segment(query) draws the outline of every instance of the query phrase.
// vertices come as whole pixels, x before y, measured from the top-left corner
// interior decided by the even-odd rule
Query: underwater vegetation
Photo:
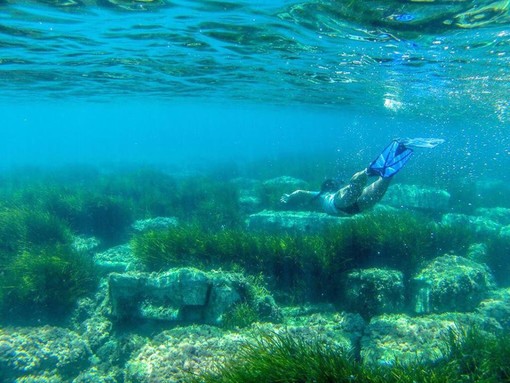
[[[465,248],[472,243],[473,236],[465,230],[439,225],[408,212],[383,211],[365,215],[342,223],[319,234],[253,232],[240,229],[206,230],[197,225],[184,225],[163,230],[146,232],[135,236],[131,242],[135,256],[148,270],[158,271],[173,267],[195,266],[208,269],[239,267],[252,273],[262,273],[268,280],[273,289],[287,293],[285,300],[298,301],[324,299],[331,301],[338,300],[339,280],[343,279],[343,273],[355,267],[390,267],[401,270],[407,279],[428,260],[448,252]]]
[[[387,366],[369,366],[361,363],[353,358],[349,351],[328,346],[319,340],[307,340],[288,333],[276,333],[270,332],[262,333],[252,341],[244,344],[234,358],[224,362],[215,370],[189,379],[195,383],[236,383],[240,382],[267,383],[283,382],[288,383],[308,382],[327,383],[339,382],[382,383],[398,382],[403,383],[505,382],[510,382],[510,334],[488,335],[476,329],[472,329],[462,334],[452,331],[444,344],[444,357],[433,364],[426,364],[418,362],[406,365],[397,363]]]
[[[54,245],[24,251],[13,257],[11,261],[1,268],[3,272],[0,281],[1,298],[0,303],[0,318],[11,322],[28,322],[41,319],[57,321],[62,319],[74,306],[77,299],[93,291],[96,285],[96,279],[94,267],[91,258],[77,252],[65,245]]]

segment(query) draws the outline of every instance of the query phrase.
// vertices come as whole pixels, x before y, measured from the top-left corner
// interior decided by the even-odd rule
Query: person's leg
[[[353,205],[361,197],[365,187],[368,180],[368,175],[365,169],[354,174],[351,178],[348,185],[339,190],[335,195],[334,199],[335,206],[340,209]]]
[[[392,177],[384,178],[380,177],[380,178],[365,188],[360,196],[357,201],[358,206],[360,211],[363,211],[367,209],[372,207],[381,200],[388,188],[391,182]]]

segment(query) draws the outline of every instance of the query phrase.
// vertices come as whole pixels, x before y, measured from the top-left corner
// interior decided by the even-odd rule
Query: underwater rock
[[[292,307],[284,309],[285,323],[281,325],[270,325],[272,330],[281,328],[285,328],[301,334],[309,332],[308,335],[319,337],[323,337],[326,341],[334,343],[336,347],[353,351],[355,355],[359,355],[359,344],[367,323],[359,314],[343,312],[339,313],[338,312],[330,311],[328,307],[320,306],[310,307]],[[317,309],[325,308],[328,311],[317,312],[313,312]]]
[[[338,225],[351,219],[348,217],[337,217],[328,215],[324,213],[304,211],[281,211],[263,210],[265,211],[250,215],[246,221],[247,229],[255,231],[261,231],[273,233],[308,233],[310,234],[319,233],[327,229]]]
[[[13,382],[17,378],[47,374],[68,378],[75,376],[82,370],[88,367],[91,354],[89,346],[77,333],[63,328],[46,326],[42,327],[8,328],[0,328],[0,382]]]
[[[132,272],[123,274],[112,273],[109,277],[109,292],[111,307],[111,315],[119,321],[135,319],[165,321],[176,323],[193,323],[220,324],[225,314],[235,305],[242,302],[247,302],[253,305],[262,319],[275,320],[279,317],[279,310],[270,295],[255,296],[253,288],[242,275],[217,271],[206,272],[191,268],[177,268],[161,273],[136,273]]]
[[[116,376],[110,376],[114,374],[110,370],[108,375],[105,376],[103,372],[94,367],[91,368],[82,372],[74,379],[73,379],[72,383],[116,383],[120,381]]]
[[[497,325],[490,321],[486,320],[479,314],[446,313],[438,315],[431,315],[420,317],[412,317],[402,314],[387,314],[372,318],[365,330],[365,334],[361,340],[361,350],[360,355],[363,362],[370,365],[392,365],[396,363],[405,364],[435,362],[441,358],[447,350],[445,342],[450,331],[461,331],[475,326],[481,330],[491,332],[497,330]]]
[[[251,190],[239,190],[239,204],[241,211],[245,214],[251,214],[260,210],[261,205],[261,201],[259,196],[255,192]]]
[[[414,311],[419,314],[430,313],[438,313],[452,311],[472,311],[488,295],[489,291],[495,288],[494,280],[487,266],[472,261],[463,257],[452,255],[445,255],[435,259],[415,276],[412,281],[415,289],[414,294]]]
[[[502,329],[506,331],[510,331],[510,288],[506,288],[502,289],[499,289],[493,292],[490,297],[482,301],[476,311],[487,318],[493,319],[498,322]]]
[[[499,233],[501,239],[506,240],[510,242],[510,225],[505,225],[507,226],[502,227]]]
[[[395,184],[389,187],[387,192],[383,198],[382,203],[395,207],[400,207],[424,210],[441,211],[445,211],[449,208],[450,195],[447,191],[435,188],[423,187],[416,185]]]
[[[363,320],[359,315],[353,314],[338,313],[323,315],[319,314],[307,315],[284,324],[254,324],[249,328],[236,332],[227,331],[214,327],[205,325],[184,327],[163,331],[131,358],[126,365],[125,383],[176,382],[187,381],[192,374],[210,372],[237,354],[242,345],[253,340],[262,334],[287,333],[303,339],[319,340],[329,347],[340,350],[355,349],[365,325]],[[353,332],[347,334],[348,329]]]
[[[494,208],[480,208],[476,209],[475,214],[479,216],[483,217],[491,221],[493,221],[503,226],[510,225],[510,208],[496,207]]]
[[[441,225],[457,227],[462,227],[467,228],[475,233],[481,237],[495,235],[499,232],[500,228],[499,224],[489,219],[484,217],[473,216],[462,214],[450,213],[442,216]]]
[[[157,217],[153,218],[135,221],[131,226],[134,231],[140,233],[151,230],[163,230],[169,228],[178,226],[178,219],[175,217]]]
[[[474,187],[474,193],[476,196],[478,206],[484,206],[488,207],[499,206],[510,207],[508,199],[508,195],[510,194],[510,187],[509,183],[504,181],[500,179],[495,179],[489,178],[487,179],[480,179],[475,182]]]
[[[94,262],[103,274],[107,274],[113,272],[124,272],[131,269],[136,269],[136,260],[133,254],[133,251],[130,244],[126,244],[117,246],[100,253],[96,253],[93,258]]]
[[[209,326],[190,326],[164,331],[158,335],[127,362],[125,370],[125,383],[175,382],[184,382],[193,374],[198,374],[211,371],[221,363],[231,358],[237,351],[241,343],[246,341],[246,337],[236,333],[228,333],[218,328]]]
[[[404,306],[404,285],[402,272],[394,270],[371,268],[355,270],[348,273],[345,279],[344,292],[345,301],[350,311],[359,312],[365,317],[370,317],[378,314],[387,313],[396,313],[402,310]]]
[[[263,182],[263,186],[267,187],[271,187],[286,188],[290,192],[299,189],[308,189],[308,183],[304,180],[288,176],[281,176],[271,179],[267,180]]]
[[[72,248],[77,251],[80,252],[85,252],[89,253],[95,250],[99,247],[100,243],[100,242],[97,238],[93,237],[89,237],[75,236],[73,239],[72,244]]]
[[[489,254],[486,243],[472,243],[468,248],[466,256],[469,260],[473,261],[478,263],[485,264],[489,261]]]
[[[239,204],[242,214],[251,214],[261,210],[262,201],[259,194],[261,182],[257,180],[248,178],[238,177],[229,182],[236,187],[238,191],[239,195]]]

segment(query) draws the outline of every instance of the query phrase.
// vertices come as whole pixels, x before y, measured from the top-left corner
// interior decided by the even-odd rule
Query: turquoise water
[[[182,162],[241,159],[287,152],[357,149],[362,150],[393,137],[415,135],[439,136],[453,141],[453,148],[474,156],[498,146],[492,157],[498,163],[508,160],[509,107],[508,102],[509,62],[508,2],[433,2],[429,3],[320,1],[244,2],[168,2],[105,1],[101,3],[52,1],[46,2],[6,2],[1,5],[0,44],[2,48],[0,71],[2,86],[0,107],[5,135],[0,144],[4,164],[111,161]]]
[[[405,300],[394,305],[412,339],[415,324],[422,329],[421,337],[439,339],[428,326],[448,326],[451,320],[462,324],[491,319],[507,332],[509,307],[510,191],[510,0],[453,1],[348,0],[296,1],[72,0],[0,1],[0,381],[108,382],[182,381],[164,361],[198,360],[198,372],[207,370],[208,358],[185,347],[195,331],[222,355],[229,352],[218,329],[180,329],[158,317],[146,327],[129,324],[126,333],[110,302],[104,303],[106,280],[97,281],[123,262],[126,250],[114,247],[137,241],[151,250],[150,239],[132,232],[132,222],[164,215],[185,228],[183,233],[169,231],[159,249],[163,253],[176,244],[172,236],[191,239],[186,245],[193,265],[258,274],[285,313],[285,325],[310,328],[323,336],[325,328],[355,333],[350,340],[359,346],[361,334],[367,339],[358,358],[379,358],[377,363],[391,365],[392,347],[400,350],[398,339],[389,346],[374,346],[386,319],[377,315],[371,328],[368,318],[338,312],[344,309],[363,311],[354,304],[347,308],[337,298],[334,284],[356,267],[390,267],[402,272]],[[419,150],[396,178],[394,194],[404,190],[402,206],[395,194],[382,203],[397,209],[364,214],[354,230],[381,230],[350,248],[337,238],[347,257],[320,259],[321,239],[282,237],[283,261],[274,261],[270,240],[251,236],[244,222],[262,210],[286,210],[278,204],[279,196],[303,184],[316,191],[324,178],[346,179],[369,164],[394,137],[436,137],[446,141],[433,150]],[[411,307],[411,279],[446,252],[477,263],[458,266],[456,258],[443,258],[438,263],[483,274],[486,270],[478,264],[486,262],[495,279],[484,286],[496,303],[466,309],[477,318],[455,316],[456,306],[440,309],[441,318],[420,317]],[[137,263],[133,270],[166,271],[173,263],[172,254],[165,253],[162,260],[147,257],[145,269]],[[266,248],[273,269],[254,262],[249,246]],[[82,259],[69,249],[72,244],[95,261],[95,286]],[[203,242],[226,264],[195,258]],[[142,315],[169,315],[171,308],[156,309],[139,301]],[[57,356],[40,346],[48,340],[66,339]],[[396,227],[403,246],[394,246],[383,222]],[[245,240],[246,262],[226,249]],[[421,311],[430,306],[427,288],[423,286]],[[299,257],[303,248],[310,252],[312,268]],[[288,308],[294,304],[327,304],[318,308]],[[436,187],[420,201],[412,193]],[[153,352],[159,368],[147,372]],[[472,299],[478,303],[489,296],[485,290]],[[50,324],[39,337],[34,327]],[[167,355],[162,344],[181,353]],[[302,248],[290,253],[295,239]],[[177,267],[190,266],[190,260],[181,260]],[[50,276],[40,289],[41,275]],[[380,270],[368,275],[386,278]],[[64,274],[75,266],[76,274]]]

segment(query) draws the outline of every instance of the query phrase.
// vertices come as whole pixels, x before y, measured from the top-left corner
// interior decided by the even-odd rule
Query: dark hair
[[[321,195],[328,192],[335,192],[339,190],[341,185],[339,181],[334,179],[326,179],[322,184],[320,190],[320,195]]]

